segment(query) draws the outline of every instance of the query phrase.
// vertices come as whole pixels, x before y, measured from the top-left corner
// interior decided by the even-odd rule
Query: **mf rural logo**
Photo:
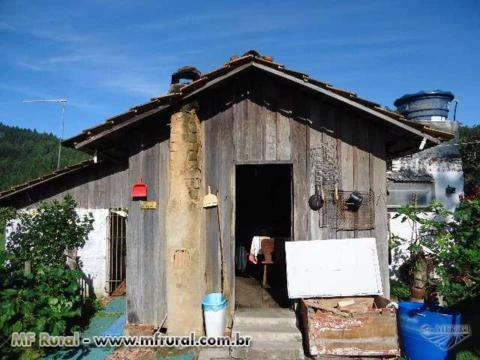
[[[420,334],[426,339],[440,349],[446,351],[451,349],[465,340],[471,335],[471,329],[469,325],[437,325],[433,326],[425,325],[420,326]]]

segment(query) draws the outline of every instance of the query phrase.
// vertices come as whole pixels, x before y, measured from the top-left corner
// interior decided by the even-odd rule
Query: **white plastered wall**
[[[108,249],[107,228],[108,226],[107,221],[109,213],[109,209],[77,209],[77,213],[82,217],[90,212],[94,218],[93,229],[90,233],[84,247],[77,252],[77,256],[79,256],[82,263],[82,269],[88,279],[87,282],[90,283],[96,296],[99,297],[107,295],[105,289],[107,278],[107,253]]]

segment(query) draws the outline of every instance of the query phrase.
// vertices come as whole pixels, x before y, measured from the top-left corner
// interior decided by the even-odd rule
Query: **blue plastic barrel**
[[[422,303],[414,302],[400,302],[398,319],[399,323],[399,332],[402,348],[407,359],[414,360],[423,360],[427,359],[438,360],[443,360],[452,359],[459,334],[461,322],[461,313],[441,307],[429,307]]]

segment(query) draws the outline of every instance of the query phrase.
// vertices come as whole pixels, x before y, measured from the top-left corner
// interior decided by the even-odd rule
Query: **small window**
[[[414,201],[418,207],[426,207],[430,205],[431,201],[435,199],[434,192],[434,183],[424,183],[410,182],[400,183],[390,182],[388,187],[387,206],[390,208],[397,208]]]

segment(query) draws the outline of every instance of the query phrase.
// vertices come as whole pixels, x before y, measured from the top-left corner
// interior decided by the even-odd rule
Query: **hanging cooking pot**
[[[352,192],[346,202],[346,204],[350,210],[357,210],[361,205],[363,201],[363,196],[357,191],[353,191],[355,192]]]
[[[316,211],[323,207],[324,202],[323,197],[319,194],[317,185],[316,187],[315,185],[315,194],[310,197],[308,201],[309,207],[312,209],[310,210]]]

